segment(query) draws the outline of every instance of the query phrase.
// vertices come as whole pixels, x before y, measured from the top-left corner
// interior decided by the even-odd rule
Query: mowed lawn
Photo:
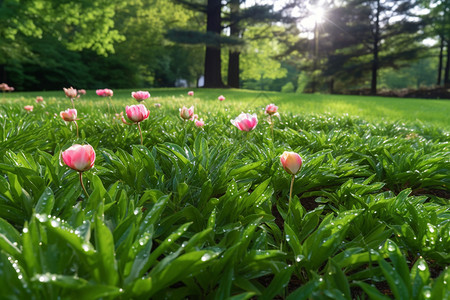
[[[429,125],[438,127],[445,131],[450,131],[450,100],[411,99],[405,98],[396,98],[373,96],[283,93],[275,92],[229,89],[173,88],[140,88],[151,93],[151,98],[145,101],[150,105],[157,102],[173,108],[180,105],[195,105],[197,112],[212,112],[219,109],[227,109],[228,113],[251,112],[262,111],[266,104],[273,103],[279,107],[280,114],[285,116],[290,114],[301,115],[330,114],[336,116],[346,115],[375,123],[386,122],[399,122],[408,125]],[[26,105],[33,105],[36,96],[43,96],[45,100],[56,101],[63,101],[65,97],[64,92],[60,91],[38,92],[17,92],[0,95],[0,103],[15,102],[19,101]],[[126,90],[114,90],[113,102],[116,106],[136,104],[135,100],[131,96],[131,91],[139,90]],[[94,90],[88,90],[86,95],[80,101],[94,104],[101,98],[96,95]],[[220,95],[224,95],[227,99],[221,103],[216,99]],[[193,98],[186,95],[189,90],[196,92]],[[70,101],[66,98],[67,102],[60,105],[70,107]]]

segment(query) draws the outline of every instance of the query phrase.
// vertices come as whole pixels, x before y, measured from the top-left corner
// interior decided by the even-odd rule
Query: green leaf
[[[55,202],[55,198],[52,190],[48,187],[47,187],[42,194],[39,199],[35,207],[35,212],[39,214],[47,214],[47,215],[51,214]]]
[[[113,235],[107,226],[103,222],[100,216],[96,216],[94,223],[95,229],[95,235],[96,255],[98,266],[100,273],[98,279],[99,281],[112,286],[116,285],[119,279],[117,264],[115,257],[115,251]]]
[[[361,287],[368,296],[373,300],[390,300],[390,298],[385,296],[376,289],[375,287],[363,282],[356,282],[357,285]]]
[[[269,300],[274,298],[276,295],[283,294],[284,290],[285,286],[286,287],[290,280],[292,272],[294,271],[294,267],[290,266],[291,267],[287,267],[277,274],[275,276],[269,285],[262,293],[262,296],[258,298],[261,299],[265,299]]]

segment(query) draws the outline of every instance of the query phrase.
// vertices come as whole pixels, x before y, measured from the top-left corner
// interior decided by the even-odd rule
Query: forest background
[[[85,1],[36,0],[30,1],[0,0],[0,80],[21,91],[58,90],[65,86],[88,89],[105,88],[167,87],[180,86],[228,87],[291,92],[353,93],[381,94],[385,91],[450,88],[450,0],[291,0],[268,1],[218,0],[107,0]]]

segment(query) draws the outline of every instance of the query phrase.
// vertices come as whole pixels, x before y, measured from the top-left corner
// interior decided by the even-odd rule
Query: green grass
[[[195,104],[199,110],[209,111],[219,108],[217,98],[222,93],[226,98],[224,105],[234,112],[262,109],[269,103],[273,103],[279,106],[280,113],[288,113],[304,115],[321,114],[329,114],[335,116],[346,115],[375,123],[387,122],[391,123],[395,122],[412,124],[420,124],[436,126],[450,132],[450,100],[411,99],[365,96],[306,94],[297,94],[229,89],[193,89],[195,93],[194,101],[187,96],[188,89],[165,88],[167,89],[143,89],[150,91],[152,96],[149,103],[159,101],[163,103],[173,103],[172,97],[185,97],[184,101],[178,99],[176,103]],[[40,94],[46,98],[54,97],[62,99],[64,95],[62,91],[13,93],[4,95],[3,102],[10,100],[19,100],[25,104],[32,104],[35,97]],[[131,90],[115,90],[114,102],[134,103],[130,96]],[[89,91],[83,99],[99,102],[99,98],[94,91]]]
[[[443,106],[449,107],[445,101],[394,99],[395,105],[379,105],[384,98],[349,97],[354,102],[350,106],[344,96],[296,95],[228,90],[196,90],[195,97],[188,97],[185,89],[156,89],[145,103],[150,110],[150,117],[142,122],[143,142],[141,146],[137,125],[124,125],[108,113],[107,99],[99,97],[92,91],[75,102],[79,118],[80,138],[76,137],[75,125],[62,121],[58,113],[72,105],[62,92],[6,94],[0,105],[0,298],[11,299],[298,299],[449,299],[450,263],[450,143]],[[76,143],[89,143],[96,152],[95,166],[82,175],[88,196],[83,193],[78,175],[60,160],[61,151]],[[296,151],[304,159],[302,170],[294,179],[292,198],[289,202],[291,177],[280,164],[280,155],[285,151]],[[241,132],[229,122],[242,111],[257,112],[259,123],[250,133]],[[196,128],[192,122],[180,120],[179,109],[183,105],[195,105],[195,112],[207,122],[203,128]],[[124,111],[125,105],[137,104],[127,90],[115,90],[112,111]],[[270,101],[280,106],[281,121],[275,118],[273,134],[263,109]],[[441,107],[441,120],[412,117],[413,110],[426,114]],[[34,103],[39,94],[47,101],[43,106]],[[35,105],[34,112],[25,112],[23,105]],[[216,99],[221,93],[228,99],[221,103]],[[162,103],[160,110],[152,106],[156,102]],[[395,107],[404,107],[400,116]],[[366,104],[375,103],[378,111]],[[377,114],[387,115],[382,121]]]

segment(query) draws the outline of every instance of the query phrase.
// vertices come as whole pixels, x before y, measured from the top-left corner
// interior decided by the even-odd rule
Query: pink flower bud
[[[198,114],[194,114],[190,119],[192,121],[199,119],[198,118]]]
[[[280,157],[280,160],[282,165],[286,172],[292,175],[296,175],[301,169],[302,165],[302,159],[299,154],[298,154],[294,152],[289,152],[285,151]]]
[[[203,119],[199,119],[201,120],[195,120],[195,126],[199,128],[203,127],[205,123],[204,123]]]
[[[185,120],[187,120],[193,117],[194,113],[194,106],[191,106],[189,109],[184,106],[181,108],[180,109],[180,116]]]
[[[136,123],[140,122],[148,118],[150,113],[147,109],[143,104],[138,104],[140,105],[136,105],[126,106],[126,113],[128,118],[132,121]]]
[[[28,105],[24,106],[24,109],[30,112],[34,110],[32,109],[35,108],[31,105]]]
[[[218,98],[219,101],[224,101],[225,99],[226,98],[222,95],[221,94]]]
[[[133,98],[140,102],[150,97],[150,93],[147,91],[139,91],[135,92],[132,92],[131,94]]]
[[[188,93],[188,96],[194,96],[194,91],[188,91],[187,95]]]
[[[72,99],[77,97],[77,90],[72,87],[68,88],[63,88],[64,92],[65,92],[66,96]]]
[[[94,164],[96,156],[93,147],[89,145],[83,145],[75,144],[69,148],[61,154],[63,160],[66,165],[72,169],[81,172],[86,171],[92,168]]]
[[[100,96],[104,97],[105,95],[104,89],[97,89],[96,92],[97,95]]]
[[[84,89],[79,89],[78,92],[80,95],[85,95],[86,94],[86,90]]]
[[[278,107],[273,104],[268,104],[270,105],[267,105],[265,109],[265,113],[269,115],[275,115],[273,114],[277,113]]]
[[[104,96],[107,97],[112,97],[113,95],[113,91],[110,89],[104,89],[103,92],[104,92]]]
[[[231,123],[239,129],[239,130],[244,131],[250,131],[254,129],[258,123],[257,115],[255,114],[251,115],[247,113],[242,113],[236,118],[231,120]]]
[[[159,103],[155,103],[154,106],[156,108],[160,108],[161,106],[161,104]]]
[[[75,109],[67,109],[66,111],[62,111],[60,112],[60,116],[63,120],[68,122],[72,121],[76,121],[77,119],[77,110]]]
[[[9,91],[9,87],[8,84],[4,83],[1,83],[0,86],[0,91]]]

